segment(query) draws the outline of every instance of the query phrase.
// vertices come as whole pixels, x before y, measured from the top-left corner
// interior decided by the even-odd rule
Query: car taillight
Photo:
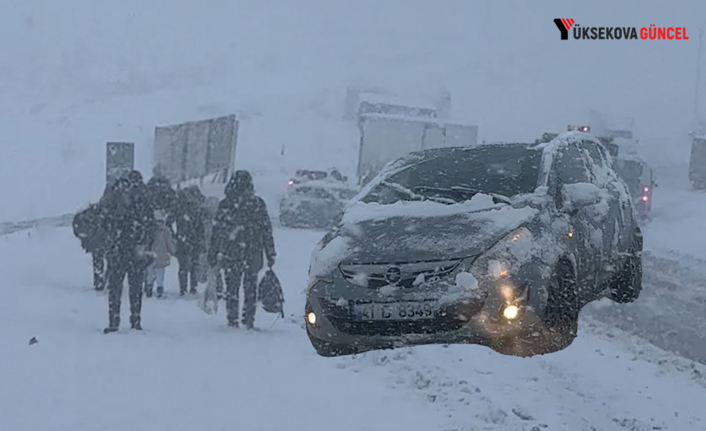
[[[648,193],[650,190],[650,188],[648,187],[644,187],[643,190],[644,193]]]
[[[642,199],[643,202],[647,202],[649,200],[649,196],[645,195],[643,195],[641,199]]]
[[[287,183],[289,187],[290,186],[291,186],[295,184],[295,180],[293,179],[289,179]]]

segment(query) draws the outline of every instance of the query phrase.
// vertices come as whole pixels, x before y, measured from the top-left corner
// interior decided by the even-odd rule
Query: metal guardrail
[[[71,213],[59,216],[49,217],[17,222],[0,222],[0,236],[7,235],[17,232],[31,229],[39,227],[61,227],[70,226],[75,215]]]

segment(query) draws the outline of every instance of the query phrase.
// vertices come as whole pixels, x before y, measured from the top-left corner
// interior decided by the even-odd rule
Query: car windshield
[[[308,198],[315,199],[332,199],[332,195],[323,189],[314,187],[300,187],[296,189],[297,195]]]
[[[425,160],[411,164],[402,170],[386,178],[361,200],[366,203],[375,202],[383,204],[390,204],[403,200],[430,200],[449,204],[468,200],[477,193],[492,195],[502,201],[520,194],[533,193],[536,187],[541,157],[541,151],[522,146],[505,146],[499,145],[472,149],[447,149],[430,154]]]
[[[324,179],[328,177],[328,173],[327,172],[319,171],[301,170],[297,172],[297,177],[304,178],[310,180],[320,180]]]

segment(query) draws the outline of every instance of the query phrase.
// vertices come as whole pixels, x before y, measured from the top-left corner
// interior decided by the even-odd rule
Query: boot
[[[117,327],[108,327],[103,330],[104,335],[105,334],[106,334],[118,332],[119,328]]]
[[[145,288],[145,294],[147,298],[151,298],[153,295],[153,286],[152,284],[148,284]]]
[[[156,294],[157,298],[162,299],[164,298],[164,287],[162,286],[158,286],[156,292]]]
[[[131,327],[131,329],[138,330],[138,331],[142,330],[141,323],[141,317],[138,315],[134,315],[130,317]]]
[[[233,328],[237,328],[239,327],[239,323],[237,321],[229,320],[228,322],[228,326]]]

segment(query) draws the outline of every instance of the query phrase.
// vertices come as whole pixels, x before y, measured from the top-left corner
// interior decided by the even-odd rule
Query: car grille
[[[354,316],[351,305],[341,306],[326,301],[322,303],[326,317],[337,330],[347,334],[359,336],[399,336],[415,334],[430,334],[441,333],[458,330],[466,324],[471,316],[481,311],[483,300],[476,300],[467,305],[464,305],[462,311],[459,306],[451,306],[443,310],[433,319],[403,321],[397,320],[385,321],[359,320]],[[460,316],[468,316],[463,318]]]
[[[416,279],[423,273],[426,282],[436,278],[442,278],[448,275],[456,269],[460,263],[462,259],[453,259],[455,260],[434,261],[394,264],[354,264],[340,265],[339,268],[344,278],[349,281],[358,284],[355,280],[365,280],[368,288],[378,289],[387,285],[394,284],[403,287],[408,288],[412,287]],[[390,268],[394,268],[398,270],[400,275],[399,281],[392,283],[386,277],[386,273]]]

